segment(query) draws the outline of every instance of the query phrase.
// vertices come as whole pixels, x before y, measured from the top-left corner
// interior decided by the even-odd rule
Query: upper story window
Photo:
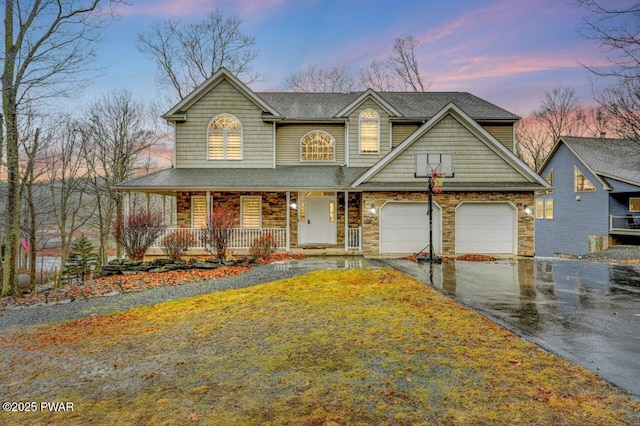
[[[629,200],[629,211],[632,212],[640,212],[640,197],[630,197]]]
[[[239,120],[231,114],[219,114],[211,120],[208,130],[208,160],[242,160],[242,151],[243,139],[242,126]]]
[[[359,117],[360,153],[369,154],[375,154],[379,153],[380,148],[380,134],[379,115],[374,109],[367,109],[362,111]]]
[[[335,161],[335,139],[327,132],[315,130],[308,133],[303,136],[300,141],[301,147],[301,161]]]
[[[588,179],[578,168],[574,166],[574,191],[577,192],[594,191],[596,190],[592,183]]]

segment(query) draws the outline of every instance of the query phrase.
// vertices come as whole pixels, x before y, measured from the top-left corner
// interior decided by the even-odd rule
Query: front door
[[[302,197],[300,201],[299,224],[299,244],[336,244],[336,201],[335,197],[329,196],[310,196],[308,197]]]

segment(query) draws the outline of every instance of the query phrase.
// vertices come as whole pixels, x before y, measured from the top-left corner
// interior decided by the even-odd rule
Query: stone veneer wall
[[[510,201],[516,206],[518,213],[518,255],[525,256],[534,256],[534,218],[524,213],[524,205],[527,204],[533,208],[534,196],[532,192],[452,192],[448,193],[435,194],[433,199],[442,209],[442,255],[455,255],[455,209],[463,201]],[[368,256],[379,256],[379,216],[369,212],[368,208],[362,208],[364,254]],[[362,194],[362,206],[369,206],[373,203],[379,209],[387,201],[427,201],[427,192],[369,192]]]
[[[246,192],[240,193],[210,192],[212,206],[221,206],[225,208],[231,209],[236,212],[235,227],[240,227],[240,204],[241,196],[260,196],[262,201],[262,227],[267,228],[286,228],[286,193],[276,192]],[[177,195],[177,223],[179,227],[191,227],[191,197],[200,195],[203,196],[207,193],[202,191],[200,192],[179,192]]]

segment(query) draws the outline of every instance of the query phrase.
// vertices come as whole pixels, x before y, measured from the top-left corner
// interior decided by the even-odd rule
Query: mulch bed
[[[187,270],[160,272],[140,272],[134,274],[95,278],[81,283],[72,283],[44,292],[36,292],[17,297],[13,296],[0,299],[0,311],[10,308],[42,305],[115,294],[148,289],[161,286],[175,286],[197,281],[212,280],[229,277],[247,272],[254,267],[246,263],[240,263],[233,266],[225,266],[210,270]],[[268,258],[259,260],[260,265],[288,259],[300,259],[306,257],[305,255],[286,254],[274,254]]]

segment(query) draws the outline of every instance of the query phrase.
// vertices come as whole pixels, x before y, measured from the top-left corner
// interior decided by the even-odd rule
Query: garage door
[[[494,202],[496,203],[462,203],[456,210],[456,253],[480,253],[511,254],[515,253],[515,208],[509,203]]]
[[[428,202],[388,202],[380,209],[380,251],[384,254],[401,254],[416,253],[428,246],[429,238],[429,231]],[[441,210],[434,202],[433,207],[433,230],[434,252],[440,253],[441,249]]]

